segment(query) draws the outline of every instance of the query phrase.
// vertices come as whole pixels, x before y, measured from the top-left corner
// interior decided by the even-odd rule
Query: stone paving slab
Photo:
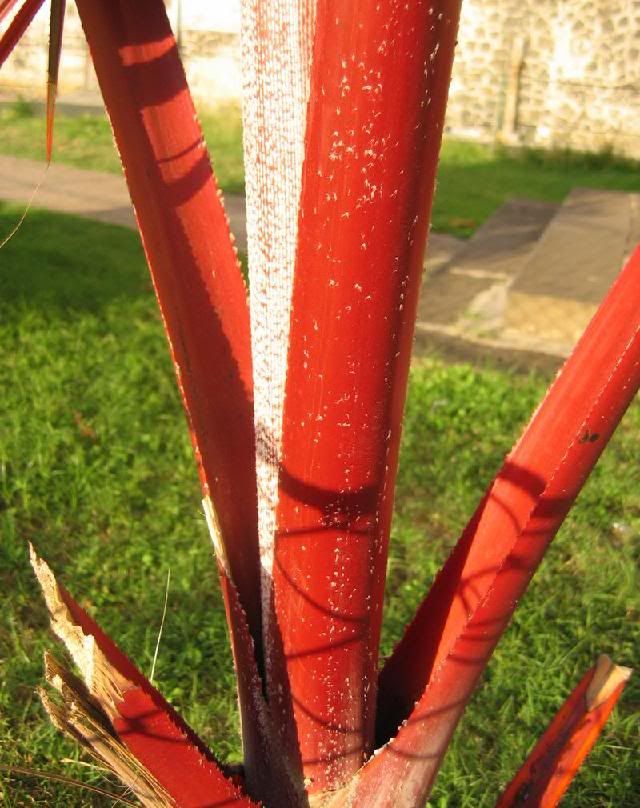
[[[541,235],[560,206],[550,203],[515,198],[502,205],[467,242],[458,242],[458,249],[446,263],[440,263],[435,273],[427,276],[424,281],[418,312],[418,322],[425,324],[453,326],[477,335],[501,326],[506,289],[511,280],[522,268]]]
[[[634,244],[640,241],[640,233],[633,215],[640,209],[640,195],[616,191],[606,191],[577,188],[572,190],[542,237],[511,288],[513,292],[598,304],[619,273]]]
[[[465,245],[465,240],[450,235],[430,232],[426,248],[425,261],[426,276],[432,276],[441,271],[443,267],[450,263]]]
[[[443,270],[468,275],[484,275],[509,278],[514,277],[518,274],[545,229],[559,208],[557,204],[528,199],[513,198],[502,205],[474,234]]]
[[[504,325],[506,335],[554,344],[566,354],[579,338],[636,244],[640,241],[640,195],[621,192],[574,189],[568,196],[508,292],[505,312]]]
[[[46,173],[44,162],[0,155],[0,199],[26,205],[37,185],[41,184],[33,199],[33,206],[71,214],[107,223],[133,228],[137,227],[127,188],[123,176],[93,171],[52,163]],[[224,202],[231,228],[236,238],[236,244],[239,250],[246,252],[245,197],[238,195],[225,195]]]
[[[432,276],[428,276],[423,283],[418,308],[418,322],[424,322],[451,325],[455,324],[463,316],[478,295],[492,286],[494,282],[493,279],[461,276],[448,272],[441,272]]]

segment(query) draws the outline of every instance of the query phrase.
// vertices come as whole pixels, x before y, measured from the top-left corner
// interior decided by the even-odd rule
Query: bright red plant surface
[[[20,7],[15,15],[12,19],[10,24],[0,39],[0,68],[6,60],[19,40],[25,32],[45,0],[27,0]],[[11,12],[12,8],[17,4],[17,0],[5,0],[0,7],[0,21]]]
[[[281,644],[304,770],[316,790],[337,785],[359,769],[374,747],[377,665],[387,553],[403,408],[426,237],[457,24],[457,5],[448,2],[433,23],[427,4],[416,4],[411,13],[398,11],[395,2],[381,2],[360,28],[338,22],[353,17],[352,1],[319,3],[300,206],[301,221],[291,306],[292,312],[284,411],[274,571],[275,630]]]
[[[378,673],[378,652],[394,485],[414,324],[460,7],[459,0],[405,3],[388,0],[292,0],[281,7],[266,0],[243,0],[245,51],[254,59],[245,120],[248,183],[249,255],[252,289],[251,312],[229,229],[162,0],[76,0],[126,175],[186,409],[224,596],[238,681],[244,749],[243,769],[229,772],[34,556],[56,632],[70,650],[86,684],[49,661],[47,678],[62,694],[62,704],[43,698],[55,722],[111,766],[146,805],[209,806],[262,804],[282,808],[310,805],[411,808],[424,805],[458,719],[532,574],[640,384],[640,250],[633,255],[485,496],[391,658]],[[50,153],[64,2],[52,3],[47,148]],[[9,53],[40,3],[3,1],[0,16],[19,6],[0,44],[0,55]],[[292,109],[298,111],[289,144],[283,141]],[[604,724],[603,712],[589,727],[591,741]]]
[[[552,808],[561,800],[576,772],[598,737],[608,717],[623,691],[631,670],[613,665],[607,656],[602,656],[577,685],[498,802],[495,808]]]

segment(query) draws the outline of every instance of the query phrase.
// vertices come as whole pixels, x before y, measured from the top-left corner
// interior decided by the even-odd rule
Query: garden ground
[[[240,754],[232,666],[209,539],[200,508],[197,477],[161,325],[137,234],[120,228],[33,210],[16,236],[0,252],[0,532],[0,585],[7,594],[0,620],[0,764],[54,772],[85,783],[106,783],[102,773],[79,763],[78,750],[49,726],[34,691],[42,681],[42,649],[52,645],[44,608],[28,565],[26,542],[31,539],[77,597],[145,671],[149,673],[161,619],[168,569],[171,575],[167,615],[156,668],[157,685],[222,757],[237,760]],[[640,658],[640,475],[636,458],[640,440],[640,402],[634,402],[519,607],[454,740],[429,805],[489,807],[572,686],[601,650],[620,663],[631,665]],[[382,653],[388,653],[495,471],[550,381],[542,375],[517,375],[488,366],[448,365],[434,356],[414,363],[408,398],[389,571]],[[462,143],[444,148],[434,226],[461,234],[470,231],[511,193],[559,199],[574,184],[639,189],[640,181],[613,159],[572,157],[513,156]],[[636,676],[566,800],[566,806],[633,808],[640,790],[637,744],[640,727],[640,690]],[[114,802],[70,785],[0,771],[0,791],[6,805],[99,806]],[[66,149],[63,118],[58,124],[58,156],[64,159],[101,142],[101,121],[93,138],[72,135]],[[41,137],[41,119],[14,114],[21,143]],[[0,233],[8,233],[22,210],[14,206],[1,206]],[[225,189],[242,190],[242,176],[229,160]],[[209,144],[222,128],[205,120]],[[3,150],[12,126],[2,119]],[[237,131],[228,148],[239,157]]]
[[[589,187],[613,190],[640,191],[640,172],[637,164],[608,153],[580,154],[563,151],[547,152],[531,150],[517,151],[446,139],[442,150],[432,224],[436,231],[468,236],[507,200],[515,195],[560,203],[573,187]],[[58,116],[56,120],[54,160],[82,168],[118,173],[121,163],[114,148],[109,124],[103,115]],[[242,193],[244,189],[240,112],[236,106],[223,106],[214,111],[202,111],[201,120],[220,186],[226,193]],[[43,160],[44,154],[44,125],[42,117],[27,103],[18,102],[0,108],[0,154]]]

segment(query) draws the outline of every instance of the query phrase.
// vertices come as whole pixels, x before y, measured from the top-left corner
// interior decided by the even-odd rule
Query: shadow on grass
[[[83,312],[98,313],[106,307],[120,299],[146,298],[153,294],[138,233],[126,229],[66,215],[31,209],[17,232],[0,251],[0,310],[3,321],[14,321],[21,317],[26,309],[38,310],[49,317],[62,318]],[[0,203],[0,242],[13,230],[24,210],[20,206]]]

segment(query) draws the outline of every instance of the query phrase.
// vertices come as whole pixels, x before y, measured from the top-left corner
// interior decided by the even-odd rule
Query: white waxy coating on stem
[[[246,184],[252,354],[253,358],[259,541],[260,545],[262,602],[267,661],[270,655],[268,616],[271,610],[272,580],[283,406],[289,336],[290,303],[297,241],[298,217],[316,0],[242,0],[243,126]]]

